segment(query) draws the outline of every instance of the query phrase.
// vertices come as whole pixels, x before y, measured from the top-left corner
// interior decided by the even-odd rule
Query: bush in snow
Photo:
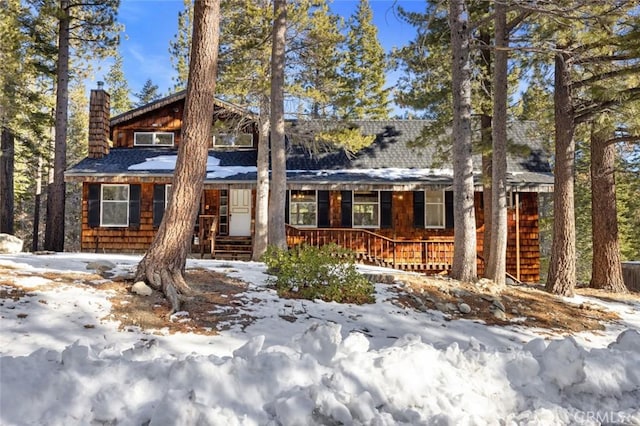
[[[289,250],[282,250],[272,247],[268,249],[263,258],[270,274],[275,275],[271,281],[275,286],[280,297],[302,298],[311,300],[318,299],[343,303],[373,303],[374,286],[355,269],[353,253],[334,244],[329,244],[318,248],[305,245],[297,246]]]

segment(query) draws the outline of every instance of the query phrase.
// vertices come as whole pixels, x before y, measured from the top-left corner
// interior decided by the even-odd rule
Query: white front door
[[[229,236],[251,236],[251,189],[230,189],[229,196]]]

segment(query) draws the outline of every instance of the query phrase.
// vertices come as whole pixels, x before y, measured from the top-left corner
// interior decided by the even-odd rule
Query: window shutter
[[[129,227],[134,228],[140,228],[140,211],[141,185],[137,184],[133,184],[129,186]]]
[[[348,227],[348,228],[352,227],[352,191],[341,191],[341,226],[344,227]]]
[[[413,203],[414,225],[415,228],[425,228],[425,195],[424,191],[413,191]]]
[[[285,196],[285,224],[289,224],[290,222],[290,190],[287,190]]]
[[[88,184],[88,226],[91,228],[100,227],[100,202],[101,184]]]
[[[329,191],[321,191],[317,191],[317,201],[318,205],[317,207],[318,221],[317,226],[326,228],[330,226]]]
[[[454,228],[454,214],[453,195],[453,191],[445,191],[445,228],[449,229]]]
[[[393,228],[392,200],[392,191],[380,191],[381,215],[381,228]]]
[[[167,187],[163,184],[161,185],[154,185],[153,198],[153,227],[159,227],[163,217],[165,209],[165,189]]]

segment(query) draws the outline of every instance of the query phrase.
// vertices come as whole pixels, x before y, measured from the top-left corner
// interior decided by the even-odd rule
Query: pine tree
[[[64,172],[66,168],[66,148],[68,117],[68,86],[70,78],[70,62],[72,55],[79,57],[103,58],[118,43],[118,33],[120,28],[115,21],[119,0],[106,0],[99,2],[86,2],[78,0],[29,0],[32,11],[36,11],[57,24],[57,41],[55,128],[53,176],[48,188],[46,225],[44,246],[46,250],[59,251],[64,250],[65,191]]]
[[[220,12],[220,0],[199,0],[195,3],[194,14],[194,26],[184,118],[182,130],[182,142],[179,147],[172,192],[173,202],[169,204],[159,228],[149,249],[139,264],[136,273],[136,280],[143,280],[153,287],[162,291],[171,303],[173,313],[179,309],[181,296],[190,293],[190,288],[183,277],[187,257],[190,247],[190,239],[198,212],[199,201],[203,188],[206,171],[207,151],[213,125],[214,104],[212,100],[215,95],[218,53]]]
[[[114,116],[130,110],[132,106],[132,103],[129,96],[130,95],[130,91],[123,69],[123,59],[119,52],[115,52],[114,61],[105,77],[106,89],[110,95],[111,115]]]
[[[146,105],[160,98],[163,95],[160,94],[158,85],[154,84],[150,78],[148,78],[139,92],[135,93],[134,96],[138,98],[138,102],[136,102],[135,106],[138,107]]]
[[[169,44],[169,50],[171,63],[177,74],[173,79],[175,83],[174,87],[174,91],[182,90],[186,88],[187,84],[189,68],[189,61],[191,42],[191,36],[193,21],[193,1],[189,0],[184,0],[184,9],[178,13],[178,31],[174,36],[173,40]]]
[[[345,61],[342,71],[342,86],[344,90],[339,100],[339,117],[347,119],[383,119],[389,116],[389,90],[384,88],[385,82],[386,59],[384,50],[377,37],[377,29],[373,23],[373,15],[368,0],[360,0],[355,15],[349,19],[347,27]]]

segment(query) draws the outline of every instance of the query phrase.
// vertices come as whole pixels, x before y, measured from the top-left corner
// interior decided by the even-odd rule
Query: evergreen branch
[[[640,71],[640,62],[632,67],[622,68],[604,73],[591,76],[591,77],[575,82],[570,85],[573,90],[582,88],[590,84],[614,78],[625,76],[630,74],[634,74]]]
[[[640,87],[634,87],[620,92],[618,97],[615,99],[611,99],[600,102],[591,103],[590,105],[576,106],[575,123],[577,124],[584,123],[590,120],[593,116],[598,114],[605,110],[619,106],[623,103],[640,99]]]

